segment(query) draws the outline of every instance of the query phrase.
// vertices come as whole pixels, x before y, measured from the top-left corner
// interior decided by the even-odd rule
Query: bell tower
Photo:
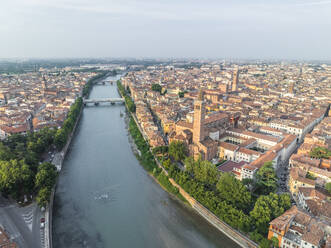
[[[231,91],[234,92],[238,90],[239,73],[239,70],[240,69],[236,68],[233,74],[232,84],[232,88]]]
[[[194,112],[193,131],[193,142],[197,144],[198,143],[205,139],[204,125],[204,121],[206,112],[205,108],[205,104],[203,100],[203,92],[204,91],[200,90],[198,98],[194,102]]]

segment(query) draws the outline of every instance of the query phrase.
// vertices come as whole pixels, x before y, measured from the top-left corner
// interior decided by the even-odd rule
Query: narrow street
[[[42,241],[43,229],[40,228],[40,219],[43,218],[44,213],[42,213],[36,203],[33,203],[29,205],[24,207],[20,207],[17,203],[11,201],[1,196],[0,197],[0,223],[5,229],[7,233],[20,248],[38,248],[42,247]]]

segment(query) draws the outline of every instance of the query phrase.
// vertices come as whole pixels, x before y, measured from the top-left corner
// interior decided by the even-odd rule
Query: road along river
[[[53,248],[100,247],[128,248],[133,247],[151,248],[174,247],[238,247],[238,245],[209,224],[191,209],[172,197],[159,186],[144,170],[139,164],[132,151],[125,120],[125,105],[112,105],[108,103],[97,106],[89,106],[84,108],[81,120],[62,168],[56,189],[53,212]],[[90,95],[91,98],[119,97],[115,85],[95,85]],[[108,79],[116,79],[119,77],[109,77]]]

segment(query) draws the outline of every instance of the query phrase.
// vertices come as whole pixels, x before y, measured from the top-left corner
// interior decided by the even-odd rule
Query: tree
[[[52,164],[48,162],[43,162],[45,163],[40,164],[38,168],[38,171],[35,177],[35,187],[40,189],[45,187],[52,188],[54,185],[56,181],[57,173],[58,175],[56,167]]]
[[[169,159],[165,160],[163,163],[163,167],[167,170],[170,168],[171,164],[171,160]]]
[[[187,91],[180,91],[178,94],[179,98],[183,98],[186,92],[187,94]]]
[[[168,147],[166,146],[157,146],[159,147],[154,147],[152,151],[154,155],[155,154],[164,154],[168,152]]]
[[[5,192],[10,194],[14,192],[14,189],[18,184],[20,180],[20,168],[18,163],[17,160],[13,160],[9,161],[0,161],[0,185],[1,191],[5,191]]]
[[[161,94],[162,89],[161,85],[157,84],[152,84],[151,88],[153,91],[160,92]]]
[[[134,103],[130,97],[129,96],[125,96],[125,100],[127,105],[130,112],[134,113],[136,109],[136,107]]]
[[[10,195],[16,199],[18,199],[22,193],[25,193],[31,189],[31,185],[33,185],[33,174],[28,165],[22,160],[21,161],[15,160],[11,160],[9,161],[0,161],[0,190],[5,193]]]
[[[184,163],[187,174],[188,173],[192,175],[194,175],[194,170],[195,162],[193,157],[189,156],[185,158]]]
[[[331,182],[327,183],[325,184],[325,188],[331,195]]]
[[[124,87],[121,83],[121,80],[117,80],[117,86],[122,96],[125,97],[126,95],[126,91]],[[127,90],[128,92],[130,91],[128,90]]]
[[[8,146],[11,150],[14,150],[18,143],[25,143],[26,139],[26,137],[20,134],[12,134],[14,135],[10,135],[5,141],[4,144]]]
[[[40,189],[37,195],[36,200],[39,206],[41,207],[45,207],[49,201],[51,193],[51,189],[50,189],[47,187]]]
[[[317,180],[315,179],[317,178],[308,171],[306,175],[306,178],[313,180]]]
[[[262,194],[269,194],[270,192],[274,192],[277,188],[277,177],[271,161],[269,162],[267,162],[258,170],[257,175],[257,185],[258,191]]]
[[[274,237],[272,237],[271,240],[272,245],[274,248],[278,248],[279,246],[279,242],[278,238]]]
[[[174,160],[179,161],[183,160],[185,157],[187,153],[186,147],[184,143],[180,141],[172,141],[169,146],[169,154]]]
[[[34,182],[33,178],[34,174],[30,168],[24,161],[20,161],[20,165],[21,169],[20,173],[22,185],[22,188],[20,189],[23,194],[28,194],[32,192],[34,184]]]
[[[16,142],[15,151],[14,149],[15,157],[16,158],[20,160],[24,158],[26,150],[25,143],[21,142],[17,143]]]
[[[38,171],[35,177],[35,187],[38,189],[38,193],[36,199],[37,202],[40,207],[45,207],[49,200],[53,186],[55,185],[57,175],[58,175],[56,168],[54,165],[48,162],[43,162],[45,163],[40,164],[38,168]]]
[[[255,227],[261,235],[266,235],[268,228],[269,222],[282,214],[288,209],[290,208],[291,204],[290,197],[288,194],[284,194],[278,195],[274,193],[270,193],[269,195],[263,195],[258,198],[255,204],[253,210],[249,213],[255,223]]]
[[[1,141],[0,144],[0,160],[6,160],[6,161],[10,160],[13,156],[9,147],[4,145]]]
[[[211,186],[216,184],[218,179],[218,173],[217,169],[215,165],[208,161],[204,161],[198,160],[195,164],[195,165],[193,169],[194,173],[194,177],[199,181],[207,185]]]
[[[262,235],[258,232],[256,231],[258,230],[254,230],[254,231],[249,233],[249,238],[257,243],[258,243],[262,242],[260,241],[264,239],[263,235]]]
[[[62,128],[57,130],[55,135],[54,142],[58,150],[61,150],[64,146],[67,140],[67,134],[64,129],[63,130]]]
[[[326,149],[328,148],[322,147],[316,147],[309,153],[310,157],[320,159],[324,158],[325,159],[330,159],[331,157],[331,150]]]
[[[235,177],[228,173],[222,173],[222,174],[217,184],[217,189],[221,198],[222,199],[231,204],[235,206],[239,209],[245,210],[245,211],[249,210],[251,203],[251,195],[250,193],[244,185],[238,180]]]
[[[265,238],[263,238],[259,243],[259,247],[264,248],[270,248],[271,245],[271,241]]]

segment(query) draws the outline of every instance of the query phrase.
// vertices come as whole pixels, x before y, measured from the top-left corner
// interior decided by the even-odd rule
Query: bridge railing
[[[123,103],[126,101],[122,98],[100,98],[98,99],[83,99],[83,103],[85,104],[90,103],[108,103],[106,102],[113,103]]]

